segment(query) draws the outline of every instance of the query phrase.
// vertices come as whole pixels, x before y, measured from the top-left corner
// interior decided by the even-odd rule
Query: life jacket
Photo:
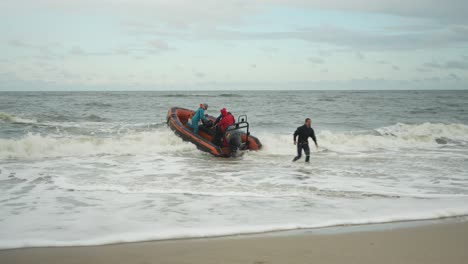
[[[234,115],[227,113],[226,114],[218,124],[218,128],[219,127],[221,132],[223,132],[231,125],[235,123]]]

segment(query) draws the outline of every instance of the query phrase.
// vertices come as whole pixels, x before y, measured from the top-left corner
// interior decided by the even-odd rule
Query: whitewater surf
[[[234,96],[224,96],[225,92],[174,93],[170,92],[110,93],[0,93],[0,249],[33,246],[92,245],[143,240],[222,235],[301,228],[437,218],[468,214],[468,119],[467,92],[291,92],[270,92],[267,99],[262,92],[247,92]],[[227,107],[235,114],[248,113],[250,122],[263,146],[262,151],[247,153],[240,159],[220,159],[199,151],[196,146],[178,137],[165,125],[169,99],[171,104],[192,108],[207,100],[213,110]],[[312,154],[311,164],[291,163],[295,153],[292,134],[306,116],[312,118],[320,149]],[[303,105],[311,106],[305,117]],[[207,113],[217,115],[214,110]]]

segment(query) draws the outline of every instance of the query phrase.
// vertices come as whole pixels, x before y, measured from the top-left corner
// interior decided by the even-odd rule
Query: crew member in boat
[[[204,103],[205,104],[200,104],[200,106],[198,110],[196,111],[191,119],[191,122],[187,122],[188,126],[189,126],[193,129],[193,133],[196,134],[198,134],[199,128],[199,122],[200,120],[204,121],[208,121],[208,120],[205,115],[205,110],[209,109],[208,108],[208,104]]]

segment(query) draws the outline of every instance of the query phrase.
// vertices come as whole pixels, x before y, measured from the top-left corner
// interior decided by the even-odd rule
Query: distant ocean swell
[[[215,97],[222,97],[226,98],[233,97],[242,97],[242,95],[240,94],[229,93],[215,94],[196,94],[188,92],[189,93],[184,93],[168,94],[164,94],[159,96],[159,97],[166,98],[175,98],[194,97],[212,98]]]
[[[0,123],[5,122],[14,124],[35,125],[44,125],[53,124],[56,126],[61,126],[59,121],[66,122],[76,122],[80,121],[99,122],[103,122],[108,121],[108,119],[95,114],[91,114],[79,116],[65,116],[60,114],[58,115],[47,116],[47,119],[55,121],[53,122],[43,121],[39,121],[36,119],[20,117],[10,114],[0,112]]]

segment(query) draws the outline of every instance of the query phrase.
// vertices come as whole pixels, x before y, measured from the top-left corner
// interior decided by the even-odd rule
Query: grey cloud
[[[402,24],[394,26],[387,26],[383,27],[384,30],[395,31],[416,32],[426,31],[437,30],[443,30],[447,25],[439,23],[440,22],[432,22],[424,21],[424,23],[420,22],[412,24]]]
[[[464,0],[448,0],[444,1],[436,0],[417,0],[405,1],[383,0],[355,0],[351,1],[335,0],[276,0],[270,1],[286,5],[294,5],[306,8],[312,8],[326,10],[337,10],[387,14],[400,16],[428,18],[446,22],[453,22],[468,21],[467,11],[468,9],[468,1]]]
[[[461,80],[459,76],[453,73],[450,73],[448,76],[449,80],[450,78],[457,81]]]
[[[366,59],[365,58],[365,57],[361,52],[357,52],[356,55],[357,59],[362,60]]]
[[[441,64],[437,63],[429,62],[427,62],[423,64],[424,67],[431,68],[441,68],[442,66]]]
[[[463,47],[468,45],[468,34],[459,34],[460,31],[468,30],[468,26],[449,26],[441,29],[418,32],[388,31],[374,31],[356,30],[328,25],[322,25],[287,31],[261,32],[247,32],[232,30],[227,30],[216,28],[191,30],[191,31],[178,32],[174,31],[166,32],[154,29],[144,31],[140,33],[158,36],[164,35],[170,38],[189,40],[197,39],[212,40],[271,40],[292,39],[303,40],[312,43],[323,43],[330,44],[340,47],[350,48],[359,51],[365,50],[367,51],[380,50],[441,48],[454,47]]]
[[[112,52],[102,52],[88,51],[79,46],[74,46],[69,50],[69,54],[77,56],[108,56],[114,54],[119,54],[118,51]]]
[[[231,15],[227,17],[236,17],[239,21],[241,17],[248,16],[261,11],[270,3],[279,4],[285,6],[299,6],[312,9],[343,10],[384,13],[400,15],[432,18],[436,20],[422,24],[405,24],[391,28],[384,28],[379,31],[361,31],[331,26],[320,26],[298,29],[294,31],[285,31],[252,33],[221,30],[218,26],[223,24],[224,20],[214,21],[213,27],[195,27],[183,32],[166,31],[164,28],[146,25],[142,25],[132,30],[146,30],[146,33],[178,38],[223,39],[235,40],[240,39],[300,39],[315,43],[327,43],[345,47],[351,47],[355,49],[375,50],[390,49],[410,49],[456,47],[468,44],[468,18],[465,14],[468,9],[468,1],[454,0],[449,1],[419,0],[401,2],[386,0],[358,0],[354,1],[322,0],[315,0],[303,1],[299,0],[277,1],[251,1],[252,8],[234,8],[230,10],[224,10],[234,4],[230,2],[216,10],[221,13],[244,12],[243,14]],[[457,19],[454,23],[440,24],[437,19],[449,20],[456,17],[464,18],[466,23]],[[201,6],[211,6],[211,1],[196,2]],[[195,17],[202,14],[197,11],[186,18]],[[204,17],[201,21],[207,21]]]
[[[309,61],[316,64],[323,64],[324,62],[325,61],[321,58],[317,57],[309,57],[308,60]]]
[[[416,70],[419,72],[424,73],[431,72],[431,69],[425,68],[423,67],[421,67]]]
[[[301,31],[293,32],[286,34],[292,37],[300,38],[312,42],[324,42],[344,46],[353,47],[359,49],[403,49],[426,48],[444,47],[461,45],[468,43],[468,35],[460,35],[451,28],[440,31],[435,31],[410,33],[390,31],[380,32],[375,32],[359,31],[329,26],[323,26],[321,27],[313,27],[305,29]]]
[[[120,48],[116,50],[116,54],[121,55],[128,55],[130,54],[130,50],[126,48]]]
[[[168,44],[168,43],[162,40],[156,39],[158,40],[153,40],[148,42],[148,44],[152,49],[161,50],[167,50],[171,49]]]
[[[15,47],[27,47],[28,45],[24,42],[21,40],[16,39],[12,39],[8,41],[7,40],[7,44],[10,46]]]
[[[185,29],[189,28],[195,24],[213,25],[238,23],[242,21],[246,15],[258,12],[262,7],[263,3],[245,0],[227,1],[220,2],[216,0],[187,1],[183,0],[135,0],[129,1],[113,0],[101,1],[87,0],[73,1],[39,0],[34,1],[24,0],[17,0],[17,3],[26,6],[37,6],[63,12],[77,13],[75,12],[89,13],[89,10],[95,10],[102,14],[112,14],[123,18],[136,17],[151,17],[163,24],[172,28]],[[139,27],[144,25],[133,25]]]
[[[83,55],[85,53],[83,49],[78,46],[75,46],[71,48],[70,53],[74,55]]]
[[[205,76],[205,74],[201,72],[197,71],[194,71],[194,75],[199,78],[204,78]]]
[[[168,49],[169,47],[167,43],[163,41],[159,40],[153,40],[148,43],[152,48],[161,49]]]
[[[324,49],[320,50],[319,49],[318,54],[323,57],[328,57],[332,55],[333,53],[332,51],[328,50],[322,50]]]
[[[14,2],[27,6],[38,6],[72,12],[87,12],[91,9],[107,12],[114,12],[122,14],[141,15],[150,15],[162,19],[175,26],[186,26],[195,22],[202,23],[208,22],[221,23],[241,22],[245,15],[263,11],[272,6],[298,7],[319,10],[332,10],[390,14],[391,15],[437,19],[441,21],[468,21],[466,13],[468,9],[468,0],[417,0],[405,1],[383,0],[355,0],[351,1],[335,0],[249,0],[223,1],[221,5],[218,0],[201,0],[195,1],[173,0],[137,0],[129,1],[113,0],[101,1],[87,0],[73,1],[39,0],[34,1],[24,0],[18,0]]]
[[[447,61],[445,65],[447,68],[454,69],[468,69],[468,61]]]
[[[51,49],[55,49],[60,48],[62,44],[58,42],[42,41],[30,41],[23,39],[11,39],[6,42],[6,44],[12,47],[21,48],[26,48],[37,51],[43,53],[51,52],[50,51]]]
[[[273,47],[262,47],[261,50],[267,53],[274,53],[278,52],[278,49]]]
[[[16,57],[19,58],[25,59],[48,60],[52,60],[63,59],[63,54],[57,50],[59,50],[62,48],[62,44],[58,42],[48,42],[32,41],[28,41],[21,39],[12,39],[6,42],[9,46],[17,48],[22,48],[27,49],[31,51],[31,55],[23,55]]]
[[[468,0],[449,0],[445,1],[429,0],[396,1],[390,0],[356,0],[352,1],[334,0],[250,0],[225,1],[221,4],[215,0],[186,1],[180,0],[165,1],[161,0],[142,0],[126,1],[110,0],[103,2],[88,0],[65,2],[53,0],[39,0],[35,1],[17,0],[24,4],[41,6],[66,12],[87,12],[92,9],[121,18],[121,25],[124,31],[130,34],[139,34],[182,39],[226,39],[230,40],[247,39],[300,39],[315,43],[327,43],[344,47],[369,50],[435,48],[466,46],[468,42],[468,16],[466,12],[468,8]],[[360,31],[330,26],[313,27],[291,31],[285,31],[252,33],[221,30],[223,25],[247,25],[246,18],[265,12],[270,8],[278,5],[282,7],[297,7],[313,10],[332,10],[388,14],[411,17],[423,17],[429,19],[427,23],[403,25],[385,28],[379,31]],[[157,44],[155,48],[162,49],[168,48]],[[157,22],[142,22],[150,19]],[[141,21],[133,19],[141,17]]]
[[[468,69],[468,60],[464,59],[465,60],[451,60],[444,62],[446,63],[428,62],[424,63],[423,66],[427,68],[447,69],[451,69],[464,70]]]
[[[313,43],[326,43],[344,47],[350,47],[354,49],[361,50],[416,49],[454,47],[462,46],[468,44],[468,34],[464,35],[460,35],[451,28],[441,31],[412,33],[396,32],[376,32],[360,31],[331,26],[318,26],[292,31],[249,33],[237,31],[223,31],[219,30],[210,32],[209,34],[201,32],[196,36],[203,38],[234,39],[268,39],[272,40],[281,39],[298,39],[307,41]]]

